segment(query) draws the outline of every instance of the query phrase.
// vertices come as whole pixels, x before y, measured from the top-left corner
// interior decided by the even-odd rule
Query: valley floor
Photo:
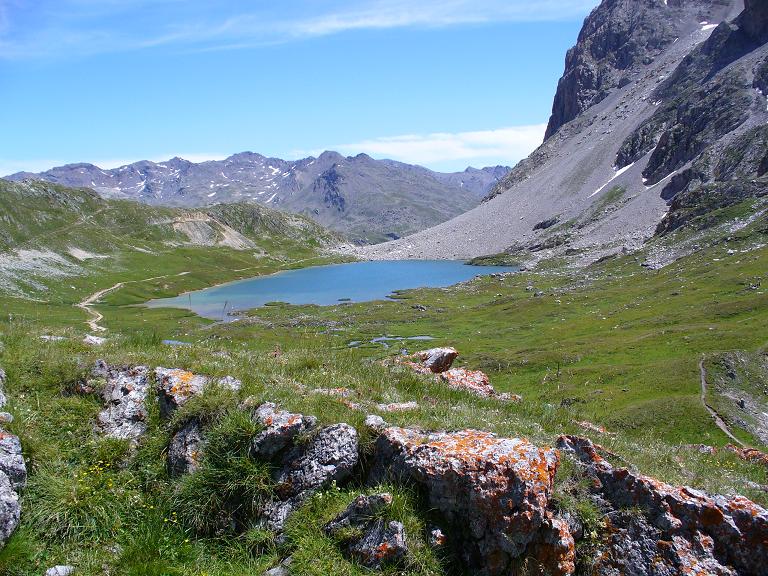
[[[97,397],[71,393],[99,357],[114,365],[174,366],[213,376],[231,375],[244,381],[240,397],[275,402],[291,411],[316,415],[322,423],[346,422],[361,430],[363,447],[368,441],[362,419],[379,404],[416,402],[415,410],[382,414],[390,423],[434,430],[475,428],[551,446],[563,432],[588,436],[645,474],[718,493],[740,493],[765,506],[768,475],[764,466],[747,462],[720,448],[733,440],[718,426],[706,406],[712,406],[736,440],[759,448],[764,431],[751,415],[760,413],[760,374],[746,365],[737,379],[722,379],[734,357],[763,362],[768,344],[768,296],[761,282],[768,267],[768,249],[736,236],[655,271],[641,267],[642,254],[614,259],[575,273],[560,268],[480,278],[447,289],[405,291],[396,301],[329,306],[268,305],[231,324],[214,324],[184,311],[136,307],[145,300],[281,266],[277,261],[264,268],[223,273],[201,257],[193,262],[177,255],[161,272],[146,267],[124,276],[103,272],[80,282],[73,294],[43,304],[10,298],[3,299],[1,364],[8,374],[6,390],[14,420],[7,428],[21,438],[30,472],[21,527],[0,553],[0,573],[32,575],[53,564],[73,564],[80,574],[258,574],[291,553],[296,574],[362,574],[366,570],[347,561],[320,528],[364,488],[354,483],[328,492],[301,509],[282,543],[255,528],[235,533],[202,533],[192,527],[196,504],[177,499],[186,482],[168,478],[163,461],[173,424],[160,421],[153,407],[148,433],[133,457],[123,444],[98,437],[92,424],[101,406]],[[432,345],[456,346],[460,365],[487,372],[496,391],[522,395],[519,404],[480,398],[379,362],[421,343],[410,341],[375,341],[379,336],[433,336]],[[429,521],[414,494],[395,489],[402,521],[417,531]],[[419,553],[408,574],[449,574],[455,563],[417,546]],[[599,532],[602,523],[583,501],[555,488],[559,505],[589,519]],[[196,408],[228,427],[226,399]],[[88,346],[81,341],[93,321],[106,328],[103,347]],[[558,486],[571,486],[572,467],[564,466],[558,474]],[[311,391],[342,387],[351,391],[348,399]],[[700,364],[709,372],[712,383],[702,398]],[[189,343],[179,347],[161,343],[167,339]],[[699,444],[719,448],[711,453],[698,450]],[[742,397],[752,409],[740,415]],[[213,496],[198,486],[200,500]]]

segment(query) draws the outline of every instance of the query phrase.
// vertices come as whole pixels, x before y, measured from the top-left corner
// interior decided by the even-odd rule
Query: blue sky
[[[117,0],[0,0],[0,127],[0,175],[22,170],[37,171],[67,162],[86,161],[107,168],[142,159],[162,160],[177,155],[193,160],[220,158],[245,150],[286,158],[298,158],[334,148],[347,155],[363,152],[444,170],[458,170],[470,165],[514,164],[540,143],[566,50],[574,43],[583,20],[597,0],[284,0],[276,1]]]

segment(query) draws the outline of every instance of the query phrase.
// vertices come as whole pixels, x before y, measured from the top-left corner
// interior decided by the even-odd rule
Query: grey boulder
[[[346,554],[367,568],[380,569],[386,565],[397,564],[405,558],[408,552],[403,524],[396,521],[388,521],[376,516],[392,505],[392,496],[386,493],[369,496],[360,495],[338,516],[324,527],[325,533],[332,537],[338,538],[343,536],[347,530],[352,529],[351,533],[356,535],[347,538],[341,543]]]
[[[203,439],[201,427],[199,420],[195,419],[190,419],[179,431],[175,433],[169,445],[167,461],[168,472],[171,477],[177,477],[197,471],[199,467],[203,452]]]
[[[8,433],[0,429],[0,472],[4,473],[12,484],[13,489],[17,491],[25,486],[27,477],[27,472],[25,462],[23,457],[21,444],[18,437]]]
[[[251,456],[269,459],[291,445],[296,436],[312,429],[316,426],[317,422],[316,418],[287,412],[283,410],[279,410],[275,404],[269,402],[261,405],[255,410],[252,417],[255,421],[264,426],[264,430],[259,433],[251,442]]]
[[[146,366],[128,367],[110,367],[98,362],[93,374],[107,379],[103,392],[105,407],[99,414],[97,418],[97,426],[103,434],[110,437],[129,440],[135,442],[143,435],[147,427],[146,421],[147,417],[146,402],[149,388],[149,370]]]
[[[14,489],[10,480],[3,472],[0,472],[0,548],[4,545],[16,529],[19,522],[21,509],[18,496]]]

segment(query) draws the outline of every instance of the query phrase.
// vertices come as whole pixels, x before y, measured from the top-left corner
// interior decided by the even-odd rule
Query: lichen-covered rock
[[[0,472],[0,548],[4,545],[16,529],[20,519],[20,513],[21,509],[18,496],[12,485],[10,479],[2,472]]]
[[[265,504],[261,513],[261,522],[268,529],[278,532],[283,530],[285,522],[294,509],[318,490],[325,488],[335,482],[341,482],[350,476],[358,462],[358,437],[356,429],[348,424],[340,423],[322,428],[304,444],[295,445],[283,454],[280,467],[273,476],[276,483],[274,500]],[[265,453],[261,451],[255,453],[255,457],[266,458]]]
[[[386,412],[398,412],[415,410],[419,409],[418,403],[414,401],[410,401],[406,402],[398,403],[381,404],[377,404],[376,407],[379,411]]]
[[[598,566],[598,574],[732,574],[764,574],[768,561],[768,511],[744,497],[712,495],[687,487],[676,487],[622,468],[615,468],[598,454],[598,447],[588,439],[572,436],[560,436],[558,447],[575,455],[595,481],[594,489],[602,499],[615,509],[638,508],[644,517],[625,522],[619,529],[622,536],[607,543],[607,549]]]
[[[97,426],[105,435],[134,442],[147,430],[147,420],[146,402],[149,388],[149,370],[146,366],[126,367],[111,367],[99,364],[93,372],[107,380],[103,390],[103,398],[105,402],[105,408],[99,414],[97,418]]]
[[[341,481],[349,477],[358,462],[358,435],[355,428],[345,423],[341,423],[321,428],[307,444],[296,446],[285,455],[283,467],[276,476],[278,493],[289,497],[328,486],[334,481]]]
[[[199,420],[193,418],[184,425],[179,431],[175,433],[169,445],[167,461],[168,472],[171,477],[176,477],[195,472],[199,467],[203,452],[203,439],[201,427]]]
[[[548,511],[529,553],[531,559],[535,561],[544,574],[553,575],[568,575],[575,573],[575,541],[571,530],[566,520],[555,517]]]
[[[382,432],[376,443],[375,460],[370,480],[374,483],[386,480],[416,483],[425,490],[431,506],[438,510],[454,527],[452,534],[460,542],[468,567],[478,574],[492,575],[505,573],[511,560],[525,554],[528,545],[535,541],[547,517],[546,510],[560,458],[555,450],[537,447],[524,439],[506,439],[487,432],[468,430],[450,433],[426,434],[418,430],[390,427]]]
[[[377,415],[367,415],[364,422],[365,427],[369,429],[374,432],[379,433],[385,429],[388,426],[386,422],[381,416]]]
[[[768,454],[765,453],[753,448],[740,448],[732,444],[728,444],[725,448],[734,453],[740,458],[744,460],[768,466]]]
[[[70,576],[75,573],[75,567],[68,565],[58,565],[48,569],[45,573],[45,576]]]
[[[326,534],[340,540],[345,553],[367,568],[380,569],[384,566],[396,564],[404,559],[408,552],[403,524],[396,521],[388,521],[376,516],[392,504],[392,496],[387,493],[368,496],[360,495],[338,516],[323,527]]]
[[[208,377],[180,369],[169,369],[157,366],[155,373],[160,399],[161,416],[165,418],[169,416],[177,409],[185,404],[194,396],[201,394],[205,388],[213,381]],[[242,387],[242,382],[230,376],[215,381],[218,385],[236,392]]]
[[[456,368],[445,371],[440,375],[440,379],[446,383],[450,387],[455,389],[468,391],[479,396],[488,398],[496,396],[496,391],[490,383],[487,374],[481,371],[475,371],[462,368]]]
[[[307,432],[316,426],[317,422],[315,417],[291,413],[278,409],[274,403],[268,402],[259,406],[253,413],[253,419],[265,427],[252,441],[250,451],[252,457],[259,457],[263,459],[269,459],[290,445],[298,434]]]
[[[0,473],[4,473],[8,478],[13,486],[14,490],[18,491],[25,486],[27,478],[27,472],[25,462],[23,457],[21,444],[17,436],[8,433],[0,429]]]
[[[96,336],[88,334],[84,337],[83,342],[84,344],[94,346],[102,346],[107,342],[106,338]]]
[[[4,393],[5,386],[7,378],[5,371],[0,366],[0,408],[3,408],[7,403],[7,399]]]

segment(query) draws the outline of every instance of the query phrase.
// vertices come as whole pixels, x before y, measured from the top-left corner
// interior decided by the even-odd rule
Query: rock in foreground
[[[378,516],[392,504],[392,495],[386,493],[370,496],[360,495],[337,517],[324,527],[325,532],[332,537],[342,539],[345,552],[367,568],[380,569],[386,565],[396,564],[404,559],[408,551],[406,544],[405,532],[402,523],[395,521],[386,521]],[[344,538],[345,533],[351,533],[351,536]]]
[[[135,441],[144,434],[147,428],[147,418],[146,403],[149,387],[149,370],[146,366],[128,367],[109,367],[102,363],[97,365],[94,375],[106,378],[106,384],[103,391],[103,398],[105,402],[105,408],[99,414],[97,420],[97,426],[107,436]]]
[[[768,566],[768,511],[742,496],[712,496],[689,487],[676,487],[622,468],[615,468],[598,454],[597,448],[589,439],[572,436],[561,436],[557,443],[560,448],[575,455],[595,481],[594,489],[600,499],[620,514],[612,515],[606,551],[597,561],[595,573],[603,575],[624,574],[633,575],[648,574],[671,575],[675,574],[762,575]],[[638,508],[643,514],[626,514],[622,509]]]
[[[383,430],[377,441],[371,482],[392,481],[418,484],[425,490],[431,506],[441,512],[454,528],[453,538],[461,544],[467,567],[476,574],[494,575],[507,573],[513,560],[533,551],[529,546],[540,542],[546,548],[549,537],[541,538],[540,529],[545,528],[551,516],[547,508],[559,459],[557,451],[547,448],[540,448],[523,439],[504,439],[487,432],[468,430],[451,433],[426,434],[418,430],[390,427]],[[561,570],[552,572],[566,574],[573,570],[573,538],[566,537],[564,548],[550,551],[555,568],[560,564]]]

